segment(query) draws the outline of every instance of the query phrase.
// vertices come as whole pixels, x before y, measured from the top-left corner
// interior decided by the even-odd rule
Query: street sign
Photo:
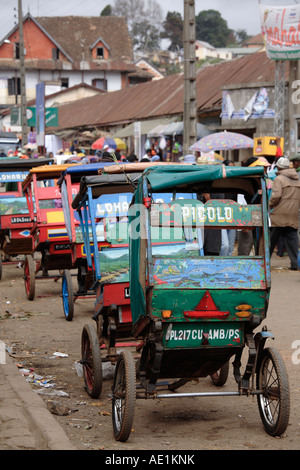
[[[48,127],[57,127],[58,125],[58,108],[54,108],[50,107],[45,109],[45,126]],[[28,126],[32,126],[35,127],[36,123],[36,108],[34,107],[29,107],[28,106],[27,111]]]
[[[11,126],[21,126],[21,108],[19,107],[12,107],[11,110]]]
[[[58,108],[50,107],[45,109],[45,127],[58,127]],[[10,126],[21,126],[21,107],[13,107],[11,110],[11,119]],[[28,107],[26,113],[27,119],[27,123],[28,127],[36,127],[36,107]]]

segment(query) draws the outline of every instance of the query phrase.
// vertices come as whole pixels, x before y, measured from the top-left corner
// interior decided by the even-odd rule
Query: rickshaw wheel
[[[24,268],[24,275],[25,287],[26,295],[28,300],[33,300],[35,296],[35,264],[32,255],[28,255],[25,257]]]
[[[265,348],[262,352],[259,368],[257,372],[256,380],[257,390],[261,390],[264,392],[257,396],[259,411],[265,429],[268,434],[272,436],[281,436],[285,431],[289,422],[290,406],[290,396],[288,378],[285,366],[280,354],[275,348]]]
[[[0,281],[2,278],[2,257],[0,252]]]
[[[129,351],[125,350],[119,354],[116,366],[112,391],[112,413],[114,436],[117,441],[125,441],[128,439],[131,432],[133,422],[136,398],[136,374],[135,365],[132,354]]]
[[[66,320],[68,321],[72,321],[74,313],[74,302],[73,289],[71,275],[69,270],[64,270],[62,277],[62,294],[63,308]]]
[[[82,356],[83,374],[85,384],[88,395],[92,398],[97,398],[101,395],[103,381],[102,366],[102,361],[99,342],[95,328],[91,325],[85,325],[82,332],[81,347]]]
[[[212,382],[215,386],[219,386],[219,387],[223,386],[226,382],[228,378],[229,370],[229,361],[227,361],[220,369],[213,374],[210,375]]]

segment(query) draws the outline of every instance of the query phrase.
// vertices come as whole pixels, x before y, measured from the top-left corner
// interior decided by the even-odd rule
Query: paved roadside
[[[43,401],[32,389],[30,385],[20,373],[10,357],[6,353],[5,363],[0,363],[0,450],[77,450],[70,441],[62,428],[48,410]]]

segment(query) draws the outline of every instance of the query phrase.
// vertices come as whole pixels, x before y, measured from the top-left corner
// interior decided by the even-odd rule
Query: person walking
[[[281,234],[284,238],[286,249],[291,262],[291,270],[298,270],[298,264],[297,259],[299,242],[298,241],[299,212],[300,206],[300,182],[296,170],[290,167],[290,160],[284,157],[280,157],[276,164],[278,171],[277,175],[273,182],[271,198],[269,202],[271,226],[270,237],[270,256],[271,256]]]

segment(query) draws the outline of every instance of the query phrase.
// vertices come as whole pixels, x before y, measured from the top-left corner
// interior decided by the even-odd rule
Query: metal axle
[[[161,394],[156,394],[145,396],[143,396],[139,394],[137,394],[137,398],[171,398],[194,397],[208,397],[231,396],[253,395],[257,395],[263,393],[264,392],[257,390],[253,390],[248,393],[247,391],[241,392],[237,391],[227,392],[213,392],[191,393],[183,393]]]

